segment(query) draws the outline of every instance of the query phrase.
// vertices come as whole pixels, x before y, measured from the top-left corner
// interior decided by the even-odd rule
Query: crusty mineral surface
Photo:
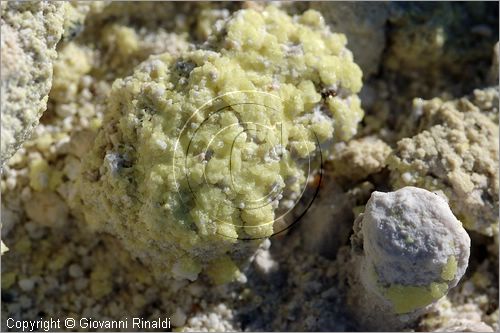
[[[272,6],[259,11],[249,9],[236,12],[223,24],[216,25],[217,31],[201,49],[182,53],[180,57],[164,54],[152,58],[140,65],[132,76],[114,82],[103,127],[90,154],[85,157],[79,187],[82,209],[87,221],[96,229],[112,233],[123,239],[125,246],[164,275],[194,280],[203,269],[217,284],[233,279],[237,269],[233,261],[245,256],[240,252],[251,245],[236,239],[259,239],[276,233],[274,221],[282,216],[275,211],[280,208],[285,214],[300,197],[307,178],[312,172],[320,143],[328,143],[334,139],[347,140],[355,134],[363,114],[357,94],[361,88],[361,71],[353,60],[344,35],[332,33],[324,24],[320,14],[311,10],[294,19]]]
[[[464,224],[465,228],[491,236],[498,233],[498,202],[499,180],[498,176],[499,154],[498,142],[499,138],[498,119],[498,90],[494,88],[475,91],[472,96],[446,102],[439,99],[419,102],[414,109],[417,127],[415,136],[400,140],[389,161],[392,183],[396,188],[408,185],[423,187],[430,190],[442,190],[450,200],[450,205],[457,216]]]
[[[498,130],[498,88],[498,72],[498,22],[498,2],[453,2],[443,3],[397,2],[272,2],[276,7],[296,16],[283,24],[265,2],[162,2],[72,1],[64,4],[64,33],[57,45],[52,84],[45,113],[15,154],[3,163],[0,177],[2,254],[1,261],[1,331],[9,331],[6,318],[34,321],[71,318],[104,321],[138,317],[153,321],[170,316],[173,331],[358,331],[403,329],[409,331],[498,331],[498,225],[491,219],[497,199],[495,192],[495,153],[488,153],[489,144],[499,140],[487,132]],[[250,156],[251,148],[243,152],[242,167],[257,180],[270,175],[268,184],[294,169],[309,177],[287,178],[282,198],[271,202],[275,216],[293,206],[294,227],[263,241],[260,249],[246,241],[231,242],[221,235],[204,234],[219,223],[197,223],[192,250],[178,249],[177,244],[187,244],[177,227],[172,221],[186,222],[196,210],[192,200],[174,219],[155,205],[177,201],[154,194],[170,192],[171,163],[164,163],[171,147],[161,134],[171,138],[176,127],[202,98],[195,93],[211,91],[224,79],[229,88],[249,77],[258,91],[289,98],[282,110],[303,112],[290,120],[303,134],[322,123],[335,140],[322,141],[323,173],[317,169],[318,155],[312,154],[312,174],[307,173],[309,159],[294,155],[285,169],[280,148],[268,150],[269,154]],[[372,192],[388,192],[409,185],[422,187],[448,198],[452,210],[471,236],[471,253],[466,273],[446,295],[422,309],[395,315],[390,299],[372,294],[360,281],[359,266],[365,256],[361,242],[355,242],[353,255],[350,239],[354,218],[363,212]],[[302,58],[309,53],[305,68],[324,54],[322,39],[340,40],[343,33],[348,40],[338,56],[350,57],[363,71],[363,90],[358,93],[346,91],[345,85],[324,85],[321,78],[313,81],[311,91],[303,81]],[[17,69],[23,67],[24,45],[5,48],[8,39],[38,25],[41,16],[27,8],[45,8],[49,17],[58,2],[1,2],[3,20],[14,15],[13,7],[26,19],[20,25],[2,24],[2,61]],[[395,287],[385,292],[402,308],[441,294],[438,280],[428,295],[428,289],[406,288],[399,297]],[[101,176],[102,187],[91,185],[84,205],[80,202],[82,174]],[[337,112],[332,123],[330,102],[345,101],[346,111],[357,111],[357,94],[366,114],[358,125],[360,112]],[[461,169],[472,181],[475,189],[464,196],[456,179],[448,176]],[[267,15],[263,29],[257,15],[242,18],[240,28],[230,29],[240,8]],[[129,178],[127,160],[115,159],[130,146],[141,163],[135,163]],[[126,197],[119,198],[116,184],[132,190],[126,196],[144,200],[129,208]],[[186,169],[205,161],[207,165],[223,159],[209,150]],[[226,61],[215,77],[203,68],[214,64],[211,57]],[[216,196],[210,196],[208,212],[227,209]],[[305,182],[306,190],[298,205],[292,186]],[[210,168],[206,175],[229,175],[222,163]],[[318,10],[333,34],[326,33],[319,15],[303,14],[310,9]],[[317,188],[317,195],[303,217],[295,221],[295,212],[302,213]],[[202,269],[195,282],[197,265],[190,266],[189,258],[200,259]],[[342,133],[350,134],[356,126],[359,131],[347,142],[339,142]],[[281,73],[298,69],[299,80],[292,80]],[[267,138],[254,141],[264,147],[276,132],[269,129]],[[479,125],[469,110],[477,108],[483,117]],[[162,271],[181,279],[155,279]],[[17,63],[8,60],[4,53],[20,54]],[[412,148],[408,142],[417,142],[425,134],[428,141]],[[415,260],[426,273],[433,264]],[[290,222],[277,220],[272,225],[274,231]],[[103,151],[99,158],[89,160],[97,146]],[[145,61],[161,78],[138,65]],[[441,251],[426,254],[450,253],[454,246],[444,246]],[[261,190],[258,185],[247,183],[249,192]],[[181,254],[185,257],[176,266],[171,259]],[[274,53],[276,45],[282,46],[283,58]],[[327,72],[342,75],[343,65]],[[319,33],[304,35],[304,25]],[[21,73],[33,85],[32,72]],[[159,248],[157,244],[170,245],[174,252]],[[113,178],[109,173],[109,166],[120,172]],[[238,51],[237,37],[247,46]],[[237,226],[238,237],[245,236],[243,227]],[[357,240],[361,234],[359,219],[356,223]],[[126,224],[136,229],[121,228],[119,218]],[[187,190],[177,200],[191,198]],[[205,59],[201,67],[194,53]],[[137,139],[126,136],[136,129]],[[235,201],[236,210],[241,211],[241,201]],[[280,170],[266,170],[280,163]],[[318,98],[320,107],[310,107]],[[290,28],[298,34],[282,33]],[[98,203],[91,204],[93,192]],[[374,304],[384,307],[374,312]],[[123,208],[117,215],[113,207]]]
[[[391,151],[390,147],[383,141],[373,136],[352,140],[348,144],[342,143],[337,144],[333,150],[331,156],[332,177],[342,180],[359,181],[364,179],[370,175],[381,171],[386,165],[386,160]]]
[[[47,105],[48,94],[50,90],[52,81],[52,64],[57,55],[55,48],[63,32],[64,12],[63,3],[51,2],[12,2],[1,3],[1,102],[0,106],[2,115],[1,130],[2,134],[0,160],[2,165],[30,135],[31,131],[38,123],[40,117]]]
[[[290,2],[278,2],[284,10],[293,13],[301,13],[308,9],[316,10],[322,14],[327,25],[334,31],[345,34],[348,40],[348,47],[353,53],[355,62],[359,65],[363,72],[363,77],[365,80],[370,77],[377,74],[382,62],[382,54],[387,42],[386,38],[387,32],[386,27],[391,9],[392,4],[388,2],[368,2],[362,3],[354,1],[292,1]]]

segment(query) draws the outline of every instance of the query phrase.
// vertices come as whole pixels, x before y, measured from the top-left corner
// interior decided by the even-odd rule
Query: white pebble
[[[409,183],[411,182],[412,178],[411,174],[408,172],[406,172],[401,175],[404,182],[408,184]]]

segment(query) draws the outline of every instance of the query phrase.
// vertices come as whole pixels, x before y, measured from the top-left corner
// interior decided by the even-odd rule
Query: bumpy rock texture
[[[365,79],[378,73],[382,59],[382,55],[386,42],[386,27],[391,9],[391,4],[388,2],[370,2],[340,1],[336,2],[320,1],[297,1],[295,2],[279,2],[283,9],[291,13],[301,13],[308,9],[312,9],[322,13],[326,23],[333,31],[345,34],[348,40],[348,48],[353,52],[354,60],[359,65],[363,72],[363,78]]]
[[[358,317],[369,326],[381,325],[387,329],[398,324],[398,315],[407,314],[407,316],[441,298],[458,283],[467,268],[470,251],[470,238],[450,209],[445,199],[429,191],[414,187],[406,187],[391,193],[373,192],[363,214],[359,216],[354,225],[353,247],[354,251],[353,261],[355,266],[352,281],[351,295],[355,311],[359,311]],[[382,316],[388,316],[387,321],[381,320]],[[354,286],[359,283],[359,287]]]
[[[359,181],[370,175],[381,171],[386,165],[386,160],[391,151],[390,147],[383,141],[375,137],[365,137],[359,139],[351,140],[348,144],[342,143],[336,145],[332,153],[331,162],[332,173],[335,178],[340,179],[346,179],[352,181]]]
[[[389,166],[391,173],[392,184],[397,188],[407,185],[419,186],[431,190],[442,190],[450,200],[450,206],[466,228],[491,236],[498,233],[498,201],[499,181],[498,172],[499,158],[498,142],[499,138],[498,119],[498,92],[497,87],[483,90],[476,90],[472,96],[446,102],[439,99],[427,101],[418,101],[415,106],[411,123],[417,125],[408,133],[417,132],[415,136],[403,139],[399,141],[393,155],[389,159]]]
[[[301,14],[312,7],[318,9],[333,32],[345,34],[354,60],[363,71],[363,90],[359,95],[366,113],[355,141],[348,144],[337,143],[329,154],[323,154],[325,168],[318,195],[304,217],[292,228],[272,238],[271,247],[256,251],[252,264],[242,270],[248,279],[215,287],[202,278],[194,282],[153,279],[150,262],[145,265],[124,249],[116,234],[94,233],[78,214],[78,209],[68,206],[77,193],[75,182],[80,176],[82,165],[98,131],[103,131],[103,116],[111,111],[106,105],[114,80],[132,75],[138,64],[155,54],[169,53],[176,60],[202,44],[222,27],[234,11],[244,8],[264,9],[266,2],[113,2],[72,2],[65,14],[63,36],[57,47],[58,52],[47,108],[31,136],[3,166],[0,180],[2,237],[9,249],[2,257],[2,316],[30,320],[71,317],[86,317],[100,320],[140,317],[153,320],[169,315],[174,331],[357,331],[367,331],[361,316],[349,316],[345,293],[351,290],[345,279],[351,269],[349,238],[355,218],[363,210],[372,191],[391,191],[390,175],[384,156],[404,137],[410,138],[427,129],[420,125],[424,100],[438,97],[444,102],[471,93],[474,88],[498,85],[498,47],[492,61],[493,47],[498,40],[498,2],[404,3],[298,2],[274,3],[290,13]],[[479,330],[498,329],[498,236],[490,237],[471,232],[472,244],[469,265],[461,282],[436,303],[428,307],[415,324],[408,327],[408,331]],[[487,106],[491,93],[487,90],[477,90],[474,105],[481,99]],[[498,112],[481,106],[486,116],[498,123]],[[388,330],[390,322],[380,317],[381,329]],[[285,195],[278,205],[295,201]],[[317,172],[309,181],[318,185]],[[3,320],[2,331],[9,330]],[[351,173],[344,163],[352,164]]]
[[[40,117],[47,105],[48,94],[50,90],[52,81],[52,64],[57,55],[55,48],[63,32],[64,14],[64,4],[55,2],[2,2],[1,7],[1,30],[2,34],[1,43],[1,103],[2,119],[1,130],[2,134],[0,160],[2,164],[15,153],[18,148],[29,136],[32,130],[38,123]]]
[[[164,54],[154,57],[139,66],[133,75],[113,84],[105,120],[91,153],[85,158],[80,181],[81,202],[86,220],[97,229],[109,232],[123,239],[126,247],[134,254],[166,275],[194,280],[203,269],[217,284],[229,281],[238,274],[235,263],[245,256],[246,249],[256,244],[237,242],[238,238],[256,239],[269,236],[275,232],[274,221],[280,218],[278,211],[286,213],[300,196],[320,144],[337,139],[346,140],[353,136],[363,113],[356,93],[361,89],[361,70],[353,61],[344,36],[330,32],[317,12],[309,11],[294,19],[272,6],[261,11],[245,10],[237,12],[225,23],[216,25],[215,34],[198,50],[183,53],[179,58]]]

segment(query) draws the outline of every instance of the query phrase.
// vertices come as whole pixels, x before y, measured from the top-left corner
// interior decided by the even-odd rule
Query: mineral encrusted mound
[[[391,182],[395,188],[411,185],[437,191],[441,190],[449,199],[451,208],[467,229],[491,236],[498,233],[499,186],[498,169],[499,162],[498,95],[498,88],[490,88],[482,90],[477,90],[470,96],[447,102],[437,98],[427,101],[420,101],[415,104],[414,114],[417,134],[399,141],[395,150],[389,158],[389,167],[391,171]]]
[[[259,11],[249,9],[237,12],[227,20],[214,24],[215,33],[200,49],[183,53],[178,57],[167,54],[152,57],[138,67],[133,75],[116,81],[113,86],[103,127],[90,154],[85,157],[79,187],[82,210],[90,225],[119,237],[130,251],[163,275],[194,280],[203,269],[217,284],[233,279],[237,273],[236,262],[245,257],[246,249],[256,247],[256,242],[242,242],[237,239],[258,239],[267,237],[276,232],[274,223],[279,217],[278,210],[285,212],[298,200],[312,168],[311,159],[318,154],[319,145],[336,139],[346,140],[353,136],[363,115],[357,93],[361,88],[361,69],[354,63],[344,35],[332,33],[324,24],[319,12],[309,11],[294,19],[272,6]]]

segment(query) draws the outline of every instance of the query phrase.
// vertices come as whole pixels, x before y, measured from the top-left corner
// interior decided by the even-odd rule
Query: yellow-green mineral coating
[[[392,285],[387,288],[382,288],[382,293],[392,304],[396,314],[408,313],[428,305],[443,297],[448,291],[449,287],[447,282],[433,282],[426,286],[408,286],[397,284]],[[444,281],[450,281],[454,279],[457,272],[457,261],[455,256],[450,256],[442,270],[441,277]]]
[[[368,272],[369,279],[374,282],[376,293],[383,297],[385,302],[390,302],[391,310],[396,314],[401,314],[410,313],[417,309],[422,308],[434,302],[447,294],[448,288],[447,283],[443,283],[431,282],[428,286],[406,285],[396,283],[385,286],[382,284],[374,267],[372,265]]]
[[[393,305],[395,314],[407,313],[430,304],[444,296],[448,290],[448,285],[445,283],[432,283],[428,286],[413,286],[393,285],[384,290],[385,297],[391,301]]]
[[[443,268],[441,275],[442,280],[450,281],[454,279],[457,271],[457,266],[458,264],[455,256],[450,256],[446,264]]]
[[[130,251],[164,275],[193,280],[204,269],[215,283],[224,283],[239,275],[233,258],[245,258],[245,250],[256,247],[256,243],[238,242],[237,238],[268,238],[274,231],[275,211],[282,197],[299,197],[309,171],[309,159],[317,152],[318,144],[335,139],[347,140],[354,134],[363,114],[357,94],[361,87],[361,72],[346,47],[346,37],[332,33],[325,26],[319,13],[309,10],[301,16],[293,18],[271,6],[262,11],[244,10],[237,12],[223,24],[215,24],[215,33],[201,49],[183,53],[178,59],[166,53],[153,57],[138,67],[132,76],[114,82],[105,121],[91,152],[85,159],[79,186],[83,214],[91,225],[118,236]]]
[[[447,294],[450,289],[455,287],[465,272],[468,264],[470,252],[470,237],[453,214],[445,199],[424,189],[413,187],[405,187],[393,192],[385,193],[376,191],[372,193],[363,213],[355,222],[354,228],[355,234],[353,245],[359,249],[358,240],[362,237],[362,255],[359,262],[359,280],[364,288],[351,293],[362,293],[367,302],[362,306],[376,315],[376,311],[382,311],[389,316],[404,314],[409,318],[418,315],[423,308],[435,302]]]

